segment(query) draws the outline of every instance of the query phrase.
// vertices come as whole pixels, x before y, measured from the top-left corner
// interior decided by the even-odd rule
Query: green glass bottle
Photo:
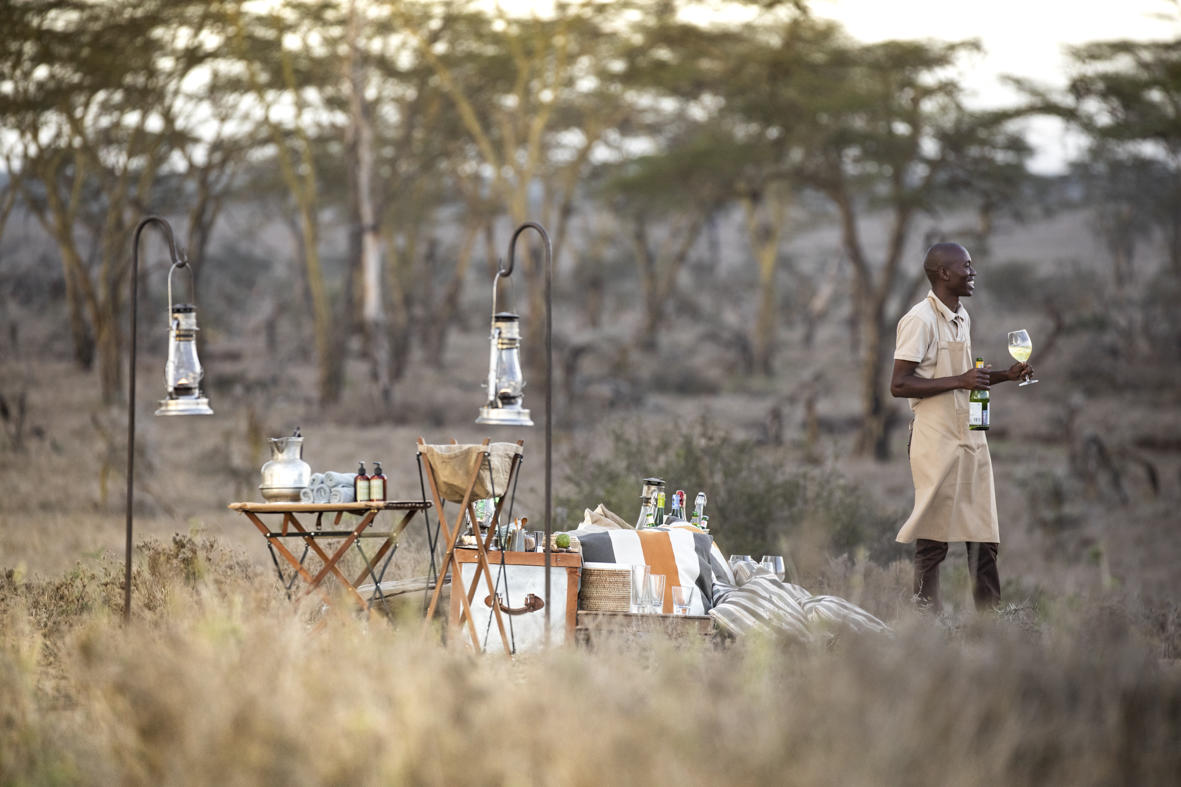
[[[990,392],[986,390],[973,390],[969,394],[969,430],[987,431],[990,427]],[[984,367],[983,357],[976,357],[975,362],[975,368],[980,369]]]

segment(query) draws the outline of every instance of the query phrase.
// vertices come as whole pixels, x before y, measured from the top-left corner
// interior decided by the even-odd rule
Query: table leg
[[[335,565],[354,543],[358,535],[366,529],[372,522],[377,512],[377,508],[368,511],[357,526],[331,556],[327,555],[315,541],[314,537],[306,531],[298,521],[293,518],[295,526],[304,536],[304,540],[323,561],[324,565],[311,582],[312,587],[318,587],[325,577],[331,572],[347,589],[362,608],[367,608],[367,604],[364,599],[357,591],[354,584],[349,582],[344,574]],[[310,592],[311,587],[305,593]]]
[[[366,562],[366,566],[353,582],[353,586],[358,586],[368,574],[373,580],[377,594],[381,596],[380,584],[390,559],[394,556],[392,551],[382,568],[380,576],[373,573],[374,569],[382,558],[391,548],[396,552],[396,543],[401,534],[417,511],[411,509],[402,518],[391,533],[383,542],[378,551],[371,560],[365,558],[359,539],[356,543],[358,548]],[[384,604],[384,597],[381,598]]]
[[[301,561],[296,559],[294,555],[284,546],[280,540],[273,538],[269,535],[271,531],[253,512],[243,512],[262,533],[267,539],[268,543],[282,555],[292,566],[300,576],[310,583],[313,578],[303,567]]]

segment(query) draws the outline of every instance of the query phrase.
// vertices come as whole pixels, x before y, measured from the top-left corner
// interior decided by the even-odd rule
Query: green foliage
[[[779,548],[783,541],[806,531],[820,534],[826,548],[839,554],[865,545],[876,560],[893,557],[892,542],[898,512],[881,510],[858,486],[830,470],[802,466],[786,449],[758,445],[751,440],[735,437],[703,418],[689,429],[666,439],[667,431],[654,432],[639,423],[613,430],[607,455],[598,458],[577,450],[568,458],[565,492],[557,502],[574,513],[601,503],[630,522],[638,514],[638,494],[642,479],[653,475],[665,479],[668,492],[683,488],[691,506],[698,490],[707,492],[711,531],[729,553],[761,553]]]

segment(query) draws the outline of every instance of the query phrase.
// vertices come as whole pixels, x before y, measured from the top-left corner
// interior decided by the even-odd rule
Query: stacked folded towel
[[[320,504],[354,502],[354,473],[329,472],[311,474],[308,486],[301,490],[300,495],[301,502]]]

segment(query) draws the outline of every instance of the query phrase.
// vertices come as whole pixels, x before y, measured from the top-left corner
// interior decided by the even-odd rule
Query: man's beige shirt
[[[916,376],[928,379],[933,377],[936,361],[936,353],[938,342],[938,321],[943,321],[947,328],[947,334],[952,341],[962,341],[968,344],[969,357],[971,355],[970,340],[970,319],[961,299],[957,311],[953,312],[934,295],[933,291],[929,291],[927,297],[915,305],[902,317],[897,326],[895,359],[919,363],[915,370]],[[908,400],[912,409],[921,400],[913,398]]]

